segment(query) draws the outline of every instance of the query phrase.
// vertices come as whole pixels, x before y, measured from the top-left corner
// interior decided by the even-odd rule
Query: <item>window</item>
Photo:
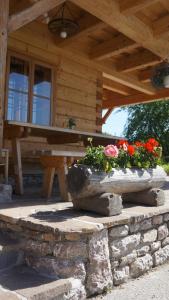
[[[45,66],[31,60],[12,55],[9,55],[9,72],[8,77],[7,100],[7,120],[13,120],[23,122],[30,122],[35,124],[44,125],[50,125],[51,117],[51,109],[52,87],[52,76],[53,72],[51,68],[45,65]]]

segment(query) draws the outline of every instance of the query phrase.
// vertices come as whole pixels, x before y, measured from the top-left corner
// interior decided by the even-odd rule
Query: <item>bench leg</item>
[[[12,140],[12,147],[14,163],[15,183],[16,181],[16,194],[24,195],[23,194],[24,190],[23,189],[23,183],[22,166],[21,157],[20,140],[17,138],[16,138]]]
[[[51,197],[53,184],[55,172],[55,168],[50,167],[46,167],[44,171],[43,188],[42,192],[42,196],[48,199]]]
[[[57,172],[59,184],[60,193],[62,200],[66,202],[71,201],[71,198],[69,192],[68,194],[67,185],[66,175],[67,173],[67,163],[66,165],[65,160],[63,160],[62,164],[60,166],[57,170]]]

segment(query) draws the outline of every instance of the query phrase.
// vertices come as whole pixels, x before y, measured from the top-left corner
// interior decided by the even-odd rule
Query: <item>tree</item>
[[[169,156],[169,100],[164,101],[159,101],[151,103],[145,104],[141,104],[122,108],[128,111],[128,117],[126,125],[125,124],[124,135],[132,142],[138,140],[144,140],[148,138],[153,137],[157,139],[160,143],[162,145],[163,151],[164,156]]]

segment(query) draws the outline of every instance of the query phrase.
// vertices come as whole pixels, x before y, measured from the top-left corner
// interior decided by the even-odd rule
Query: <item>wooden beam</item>
[[[165,36],[167,33],[169,36],[169,14],[168,14],[165,16],[160,18],[154,22],[152,26],[154,35],[157,37]]]
[[[112,97],[111,92],[112,91],[104,90],[104,94],[103,109],[109,108],[109,109],[121,106],[131,105],[140,104],[148,102],[150,102],[158,100],[168,100],[169,98],[169,89],[162,89],[164,90],[156,91],[158,92],[154,95],[147,95],[140,93],[141,94],[132,95],[124,97],[115,98],[114,95]]]
[[[126,95],[124,96],[131,94],[131,91],[133,91],[129,88],[125,86],[111,80],[107,78],[103,78],[103,88],[107,89],[122,95]]]
[[[143,9],[157,2],[159,0],[120,0],[119,4],[120,6],[120,11],[124,14],[128,15],[130,14],[134,14]]]
[[[137,90],[144,93],[151,94],[155,94],[155,89],[149,84],[145,84],[139,81],[137,77],[130,75],[121,73],[116,71],[114,66],[107,62],[98,62],[91,60],[87,54],[83,53],[77,49],[72,49],[74,50],[58,47],[53,41],[53,35],[49,33],[47,26],[44,24],[37,24],[38,27],[38,34],[36,34],[35,29],[35,24],[31,23],[29,26],[25,27],[21,30],[17,31],[11,35],[12,40],[9,40],[9,46],[14,47],[16,51],[16,42],[25,41],[29,48],[29,44],[37,49],[37,54],[39,58],[38,42],[39,43],[41,51],[46,56],[46,42],[49,45],[48,50],[50,54],[55,56],[58,55],[66,57],[76,62],[76,63],[83,64],[100,72],[104,73],[104,77],[108,78],[123,85],[128,86]],[[45,38],[45,43],[43,42]]]
[[[8,31],[10,32],[15,31],[29,23],[33,21],[40,16],[52,9],[65,2],[65,0],[47,0],[49,1],[44,0],[40,0],[28,8],[18,13],[13,15],[9,18],[8,27]]]
[[[102,124],[105,124],[106,122],[106,121],[110,115],[112,113],[113,109],[108,109],[106,113],[102,119]]]
[[[125,51],[128,51],[137,48],[139,45],[135,43],[135,42],[128,38],[123,35],[120,35],[112,39],[101,43],[96,46],[91,50],[90,57],[92,59],[101,60],[109,58],[122,53]]]
[[[144,52],[139,52],[128,56],[122,57],[116,62],[116,67],[119,72],[127,72],[145,68],[149,66],[151,66],[155,65],[161,61],[161,59],[156,55],[148,51],[142,51]]]
[[[117,1],[101,0],[97,0],[93,1],[89,0],[72,0],[70,1],[79,6],[90,13],[99,18],[110,26],[122,33],[139,44],[143,47],[149,50],[160,57],[164,59],[168,58],[169,48],[169,41],[165,41],[161,38],[157,40],[154,36],[151,28],[145,24],[135,16],[133,15],[129,17],[121,13]],[[165,43],[165,48],[164,46]]]
[[[7,40],[8,36],[7,31],[8,18],[9,12],[9,0],[1,0],[0,19],[0,147],[2,150],[3,144],[3,122],[4,106],[5,86],[6,64],[7,46]]]
[[[169,1],[167,0],[160,0],[160,1],[167,10],[169,11]]]
[[[96,18],[96,17],[90,15],[86,15],[83,17],[78,21],[79,27],[80,28],[78,32],[72,36],[67,38],[68,39],[62,40],[56,44],[62,47],[68,46],[73,43],[80,39],[81,38],[88,35],[97,30],[99,30],[105,28],[107,25],[101,21]]]
[[[145,69],[147,70],[143,70],[139,73],[138,77],[141,82],[150,82],[151,80],[151,78],[153,71],[152,69]]]

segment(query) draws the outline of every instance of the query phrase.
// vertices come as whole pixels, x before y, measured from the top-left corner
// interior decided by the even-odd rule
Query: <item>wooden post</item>
[[[2,148],[3,144],[3,118],[4,104],[5,84],[6,65],[7,45],[7,27],[8,23],[9,7],[9,0],[1,0],[0,5],[1,5],[0,10],[0,148]]]
[[[23,180],[22,169],[21,154],[20,143],[20,139],[18,138],[14,138],[12,141],[12,147],[14,163],[15,182],[16,186],[16,194],[18,194],[22,195],[24,191],[23,190]]]
[[[53,184],[55,172],[55,168],[50,167],[46,167],[44,171],[43,187],[42,192],[42,196],[48,199],[51,197]]]

